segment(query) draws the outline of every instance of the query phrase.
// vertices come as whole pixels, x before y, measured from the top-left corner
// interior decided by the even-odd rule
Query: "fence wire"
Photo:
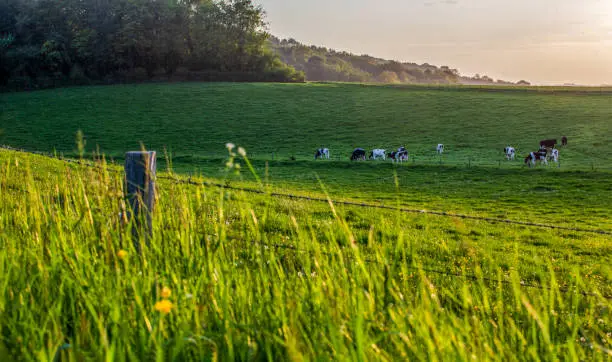
[[[277,198],[283,198],[339,205],[396,211],[400,212],[420,214],[480,221],[491,223],[498,223],[531,227],[567,231],[586,233],[592,233],[602,235],[612,236],[612,231],[600,229],[579,228],[566,226],[538,223],[508,219],[478,216],[442,211],[408,208],[404,207],[343,200],[336,200],[329,198],[324,198],[276,192],[270,192],[265,190],[235,186],[207,181],[200,182],[191,180],[191,177],[187,179],[183,179],[176,176],[169,176],[157,175],[157,179],[169,180],[177,184],[182,184],[196,186],[213,187],[242,192],[264,195]],[[58,157],[47,153],[29,151],[2,145],[1,148],[13,151],[38,155],[58,159],[65,162],[74,163],[85,166],[103,169],[112,172],[123,172],[120,170],[115,170],[95,163]]]
[[[422,271],[426,273],[442,275],[447,277],[468,279],[472,281],[481,281],[486,283],[491,286],[495,284],[514,285],[512,281],[468,274],[455,273],[416,266],[407,265],[405,268],[415,271]],[[519,283],[519,287],[541,290],[553,291],[557,291],[563,294],[577,294],[588,297],[600,297],[607,300],[612,300],[612,295],[604,295],[586,291],[564,287],[559,287],[555,288],[543,286],[538,284],[527,283],[521,280]],[[299,253],[304,253],[313,254],[314,251],[300,249],[293,245],[273,244],[269,244],[258,242],[253,242],[250,244],[279,249],[284,249]],[[394,262],[393,259],[387,263],[366,258],[363,258],[362,261],[368,264],[387,265]],[[320,254],[333,257],[333,253],[323,251],[319,251]]]
[[[421,209],[416,209],[380,204],[375,204],[360,202],[337,200],[332,199],[275,192],[271,192],[251,188],[239,187],[211,182],[210,181],[200,182],[194,181],[189,179],[185,180],[177,177],[163,176],[159,176],[156,178],[173,181],[175,183],[197,186],[216,187],[236,191],[265,195],[278,198],[284,198],[317,202],[331,203],[335,205],[340,205],[397,211],[401,212],[422,214],[482,221],[490,223],[501,223],[532,227],[554,229],[559,230],[599,234],[612,236],[612,231],[597,229],[577,228],[557,225],[537,223],[507,219],[494,218],[462,214],[443,211],[437,211]]]
[[[168,180],[176,184],[182,184],[196,186],[212,187],[276,197],[337,204],[350,206],[392,210],[401,212],[425,214],[447,217],[452,217],[483,221],[493,223],[503,223],[542,228],[556,229],[560,230],[593,233],[605,235],[612,235],[611,231],[591,229],[574,228],[556,225],[532,223],[528,222],[458,214],[439,211],[422,210],[382,205],[344,201],[274,192],[269,192],[262,190],[227,185],[211,182],[200,182],[194,181],[190,178],[186,180],[170,176],[157,176],[157,179]],[[451,277],[485,282],[490,285],[496,284],[513,285],[511,281],[467,274],[454,273],[433,269],[411,266],[405,266],[411,270]],[[12,151],[37,155],[60,160],[69,163],[73,163],[84,166],[97,168],[109,172],[120,173],[123,171],[114,169],[95,163],[65,158],[47,153],[18,149],[0,144],[0,148]],[[591,292],[566,288],[553,288],[521,281],[519,285],[522,288],[528,288],[551,291],[557,291],[564,294],[577,294],[587,297],[600,297],[607,300],[612,300],[612,295],[603,295]],[[253,244],[280,249],[285,249],[301,253],[313,253],[313,251],[303,250],[293,245],[273,244],[268,244],[257,242],[251,242]],[[382,265],[382,262],[365,258],[363,261],[370,264]],[[319,251],[322,255],[333,256],[333,253]]]

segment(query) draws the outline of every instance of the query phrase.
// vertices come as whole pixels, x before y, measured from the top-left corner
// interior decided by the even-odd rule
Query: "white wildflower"
[[[235,147],[236,146],[232,143],[226,143],[226,148],[230,151],[232,151]]]
[[[237,152],[239,152],[237,153],[243,157],[247,156],[246,155],[246,152],[244,148],[243,147],[239,147]]]

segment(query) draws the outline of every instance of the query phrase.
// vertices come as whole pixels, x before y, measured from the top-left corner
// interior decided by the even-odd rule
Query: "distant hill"
[[[529,82],[521,81],[517,83],[501,80],[495,80],[485,75],[477,75],[470,77],[461,75],[458,70],[445,66],[438,66],[427,64],[405,63],[377,58],[367,55],[357,55],[350,53],[301,43],[293,39],[282,39],[272,36],[269,39],[269,45],[271,49],[284,63],[304,72],[307,80],[312,81],[374,82],[387,83],[440,84],[501,85],[529,85]]]

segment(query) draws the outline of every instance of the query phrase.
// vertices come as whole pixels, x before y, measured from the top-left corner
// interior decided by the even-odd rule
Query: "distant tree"
[[[396,72],[390,71],[384,71],[378,76],[377,80],[382,83],[392,83],[390,84],[400,83],[400,80]]]
[[[308,80],[318,81],[325,80],[325,58],[316,55],[309,58],[306,67],[306,76]]]
[[[530,86],[531,84],[530,82],[523,80],[521,80],[516,83],[517,85]]]

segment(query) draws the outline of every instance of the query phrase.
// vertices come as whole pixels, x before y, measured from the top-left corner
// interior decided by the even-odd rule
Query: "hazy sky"
[[[301,42],[401,61],[447,65],[467,75],[479,74],[514,81],[524,79],[540,84],[576,83],[597,85],[612,84],[612,0],[256,0],[266,11],[271,33],[280,37],[292,37]]]

